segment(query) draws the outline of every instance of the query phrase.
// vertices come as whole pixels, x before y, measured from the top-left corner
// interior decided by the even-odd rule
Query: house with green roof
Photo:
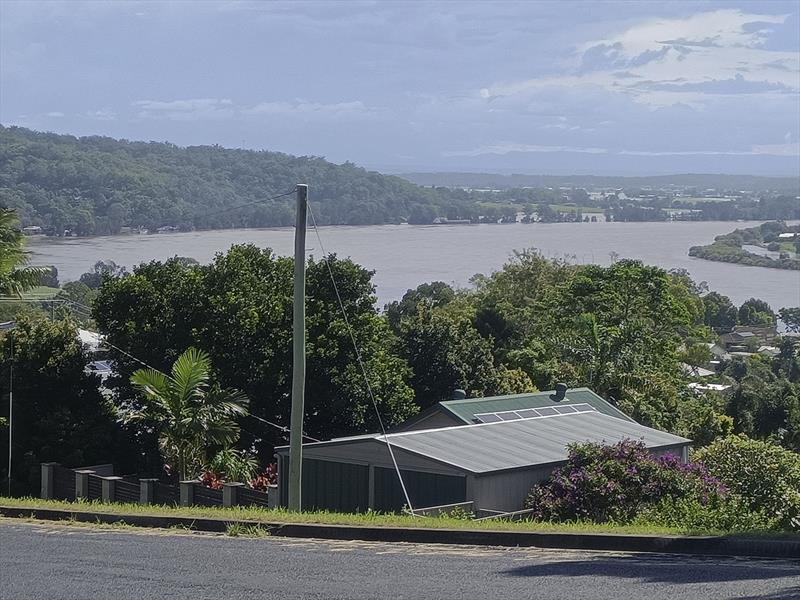
[[[633,420],[593,391],[586,387],[568,389],[562,384],[555,390],[531,393],[478,398],[462,398],[439,402],[392,429],[393,432],[412,431],[512,420],[542,416],[551,416],[581,412],[596,412],[621,419],[629,422]]]

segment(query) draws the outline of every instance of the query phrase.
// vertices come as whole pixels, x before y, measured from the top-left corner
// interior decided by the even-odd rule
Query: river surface
[[[697,282],[706,281],[710,288],[728,296],[738,305],[750,297],[762,298],[775,309],[786,306],[800,306],[800,272],[714,262],[687,256],[690,246],[711,243],[716,235],[760,223],[705,222],[622,223],[599,223],[440,225],[328,226],[319,230],[326,251],[348,258],[374,271],[379,305],[398,299],[409,289],[425,282],[438,280],[465,287],[473,274],[497,271],[512,255],[514,250],[536,248],[546,256],[564,258],[577,263],[611,264],[612,256],[641,259],[644,263],[670,269],[685,268]],[[109,259],[128,267],[154,259],[163,260],[176,255],[191,257],[201,262],[209,262],[216,253],[227,250],[232,244],[249,243],[272,248],[277,254],[290,255],[293,251],[294,228],[267,228],[146,235],[128,235],[88,238],[31,238],[29,245],[35,265],[56,265],[61,282],[77,279],[97,261]],[[309,229],[307,248],[310,254],[321,257],[322,252],[313,231]]]

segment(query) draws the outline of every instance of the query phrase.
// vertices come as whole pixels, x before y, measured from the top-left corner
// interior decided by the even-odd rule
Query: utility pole
[[[305,364],[305,251],[308,185],[299,183],[296,188],[296,215],[294,269],[293,324],[293,362],[292,385],[292,401],[290,425],[290,440],[288,494],[288,509],[294,511],[300,511],[302,507],[301,496],[302,468],[302,451],[304,408]]]
[[[8,496],[11,497],[12,477],[12,440],[13,418],[13,372],[14,350],[14,335],[13,330],[9,332],[10,338],[10,352],[11,352],[9,372],[9,408],[8,431]]]

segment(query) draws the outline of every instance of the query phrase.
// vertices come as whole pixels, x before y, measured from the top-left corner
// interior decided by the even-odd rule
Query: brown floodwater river
[[[321,227],[320,234],[326,250],[348,258],[374,271],[379,305],[400,298],[405,291],[422,283],[439,280],[464,287],[475,273],[489,273],[501,267],[517,249],[536,248],[546,256],[564,258],[579,263],[610,264],[613,254],[623,258],[635,258],[659,267],[687,269],[696,281],[706,281],[710,288],[728,296],[738,305],[750,297],[761,297],[776,310],[784,306],[800,306],[800,272],[706,261],[688,256],[689,246],[711,243],[715,236],[758,223],[709,222],[614,223],[586,223],[532,224],[335,226]],[[57,266],[61,282],[76,279],[99,259],[110,259],[128,267],[154,259],[162,260],[176,255],[191,257],[205,263],[234,244],[249,243],[272,248],[277,254],[288,255],[293,252],[294,228],[267,228],[145,235],[127,235],[87,238],[31,238],[29,246],[35,264]],[[313,231],[308,230],[308,253],[321,258],[322,253]]]

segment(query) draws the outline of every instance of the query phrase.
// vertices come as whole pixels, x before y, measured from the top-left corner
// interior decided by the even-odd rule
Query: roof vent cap
[[[562,383],[558,383],[555,387],[555,393],[550,395],[549,398],[555,402],[559,402],[565,399],[567,390],[568,388],[566,384]]]
[[[467,395],[464,389],[455,389],[452,394],[452,399],[455,400],[461,400],[466,399]]]

